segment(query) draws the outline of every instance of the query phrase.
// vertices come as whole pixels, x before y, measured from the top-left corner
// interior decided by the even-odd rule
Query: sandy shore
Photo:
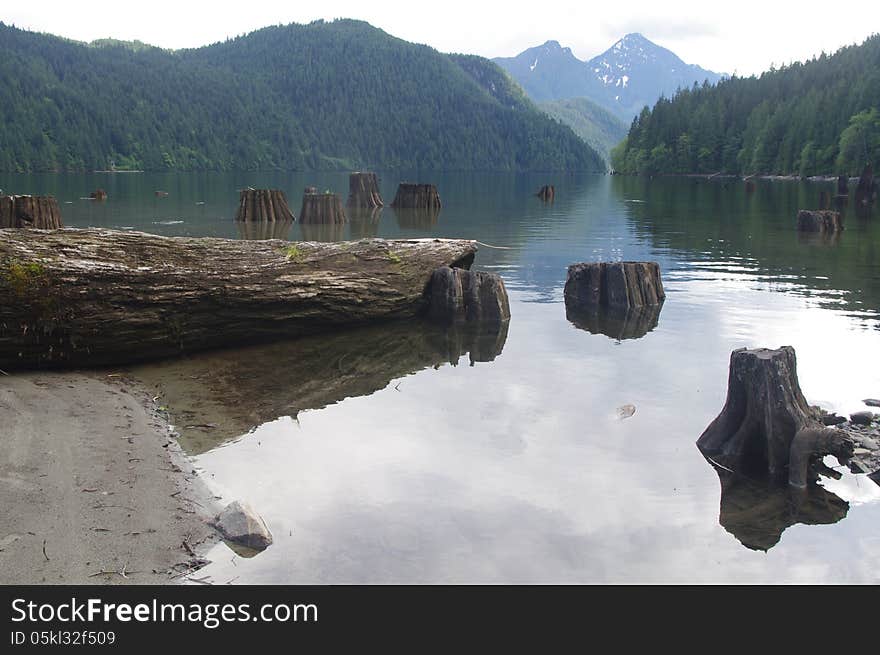
[[[181,580],[180,572],[217,539],[205,520],[218,509],[174,440],[168,437],[168,426],[147,393],[135,383],[106,373],[63,373],[0,375],[0,523],[0,584],[166,584]]]

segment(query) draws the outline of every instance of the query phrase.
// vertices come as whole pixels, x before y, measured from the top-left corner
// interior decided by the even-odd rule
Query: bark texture
[[[605,307],[626,309],[661,304],[665,298],[659,266],[656,262],[599,262],[595,263],[580,263],[569,266],[564,292],[566,307],[575,310],[591,310],[597,307]]]
[[[378,181],[375,172],[354,172],[350,174],[349,189],[348,206],[354,208],[370,209],[384,206],[379,190]]]
[[[439,210],[442,206],[439,194],[436,186],[429,184],[400,183],[398,187],[397,192],[391,206],[394,208],[409,209],[435,209]]]
[[[0,228],[21,228],[54,229],[64,227],[59,206],[55,198],[51,196],[12,195],[14,196],[0,196]]]
[[[430,239],[389,241],[371,240],[330,244],[167,237],[134,232],[90,229],[45,231],[9,230],[0,231],[0,368],[6,370],[22,368],[104,365],[168,357],[202,349],[294,336],[381,319],[413,315],[426,307],[425,288],[434,270],[443,265],[470,266],[477,247],[473,241]]]
[[[242,189],[240,193],[240,202],[235,221],[252,222],[291,222],[295,219],[289,208],[286,196],[283,191],[275,189]]]
[[[799,210],[797,217],[797,230],[808,232],[837,232],[843,230],[843,220],[841,215],[838,211],[822,210],[817,211],[803,210]]]
[[[444,266],[436,269],[433,273],[427,291],[429,299],[429,318],[442,323],[469,322],[495,324],[510,320],[509,300],[503,281],[499,275],[485,272],[478,272]]]
[[[323,225],[330,225],[343,224],[347,222],[345,211],[341,199],[337,194],[327,193],[305,193],[303,197],[300,218],[300,224]]]

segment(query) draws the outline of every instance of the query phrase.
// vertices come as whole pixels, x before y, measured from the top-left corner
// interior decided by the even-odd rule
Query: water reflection
[[[437,226],[441,209],[437,208],[417,209],[395,208],[392,210],[395,215],[398,224],[401,229],[409,229],[429,231]]]
[[[277,239],[288,240],[292,221],[235,221],[238,231],[240,239],[247,240],[260,240]]]
[[[382,207],[370,208],[362,208],[348,207],[347,210],[350,221],[350,233],[352,239],[374,238],[378,236],[380,222],[382,211]]]
[[[331,242],[336,242],[345,240],[346,236],[346,223],[320,224],[306,224],[300,223],[300,238],[304,241]]]
[[[579,308],[566,303],[566,319],[576,327],[591,333],[604,335],[619,341],[630,339],[639,339],[657,327],[660,314],[663,304],[630,308],[595,307],[591,309]]]
[[[748,549],[766,551],[779,543],[782,533],[794,524],[821,525],[837,523],[847,515],[849,503],[820,486],[812,483],[805,491],[788,486],[755,480],[715,467],[721,484],[721,494],[719,523]]]
[[[455,326],[448,329],[419,320],[407,320],[253,347],[201,354],[187,359],[141,366],[131,370],[134,375],[159,391],[181,436],[180,442],[189,454],[203,453],[262,424],[283,416],[296,417],[300,411],[322,408],[350,397],[366,396],[386,387],[390,381],[429,367],[437,368],[445,364],[457,365],[461,357],[469,354],[470,364],[493,361],[501,353],[506,341],[508,326]]]

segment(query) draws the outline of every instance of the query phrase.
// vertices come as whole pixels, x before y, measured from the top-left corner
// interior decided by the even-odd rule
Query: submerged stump
[[[427,292],[429,303],[428,315],[430,319],[442,323],[469,322],[495,324],[508,321],[510,317],[509,299],[502,278],[497,274],[473,271],[445,266],[434,270],[428,285]]]
[[[13,195],[9,196],[0,196],[0,228],[20,228],[55,229],[63,227],[63,223],[59,206],[56,199],[51,196]]]
[[[398,187],[397,192],[391,206],[394,208],[409,209],[435,209],[439,210],[441,207],[441,201],[437,188],[432,184],[424,184],[400,183]]]
[[[546,202],[552,202],[555,197],[555,187],[552,185],[543,185],[536,195],[542,200]]]
[[[797,230],[804,232],[838,232],[843,230],[843,220],[841,215],[838,211],[824,210],[813,211],[809,210],[799,210],[797,217]]]
[[[103,189],[98,189],[90,193],[90,198],[95,200],[100,201],[106,200],[108,196],[107,192]]]
[[[855,199],[856,205],[862,207],[872,205],[876,199],[876,188],[874,183],[873,166],[869,161],[865,166],[859,180],[855,194]]]
[[[354,172],[350,174],[349,187],[349,195],[347,203],[348,207],[352,208],[371,209],[384,206],[381,196],[380,196],[377,175],[373,172]]]
[[[300,224],[325,225],[343,224],[347,222],[345,211],[341,199],[337,194],[329,193],[305,193],[303,197],[300,218]]]
[[[841,432],[837,435],[824,431],[818,412],[809,406],[798,384],[795,351],[788,345],[775,349],[738,349],[731,353],[727,397],[723,410],[706,429],[697,441],[698,448],[713,464],[720,465],[734,472],[754,476],[766,476],[779,481],[787,480],[794,486],[805,486],[811,476],[808,466],[821,464],[821,457],[830,453],[845,458],[848,449],[846,436]]]
[[[249,189],[240,190],[240,204],[235,219],[237,221],[273,222],[277,221],[288,222],[295,220],[289,207],[285,193],[276,189]]]
[[[594,262],[569,265],[564,292],[566,309],[591,309],[599,307],[619,308],[624,309],[661,304],[665,298],[659,266],[656,262]]]

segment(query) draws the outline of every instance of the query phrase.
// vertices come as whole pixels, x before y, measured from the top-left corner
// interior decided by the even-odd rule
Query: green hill
[[[726,79],[715,86],[696,87],[680,92],[671,99],[660,99],[651,111],[646,108],[633,123],[626,141],[612,153],[612,164],[618,171],[634,173],[677,173],[708,172],[809,175],[859,172],[866,161],[880,162],[880,36],[874,35],[861,45],[843,48],[831,56],[823,55],[810,61],[767,72],[758,77]]]
[[[488,60],[451,56],[397,39],[361,21],[342,20],[265,28],[241,37],[197,49],[173,51],[111,40],[82,44],[53,36],[24,31],[0,23],[0,171],[98,170],[111,166],[152,170],[427,168],[454,170],[604,170],[601,158],[566,127],[541,114],[528,100],[510,102],[516,95],[515,85],[499,94],[491,91],[491,76],[505,74]]]
[[[608,161],[611,149],[623,140],[627,133],[628,125],[615,115],[587,98],[571,98],[539,103],[539,108],[552,117],[571,127],[577,135]]]

